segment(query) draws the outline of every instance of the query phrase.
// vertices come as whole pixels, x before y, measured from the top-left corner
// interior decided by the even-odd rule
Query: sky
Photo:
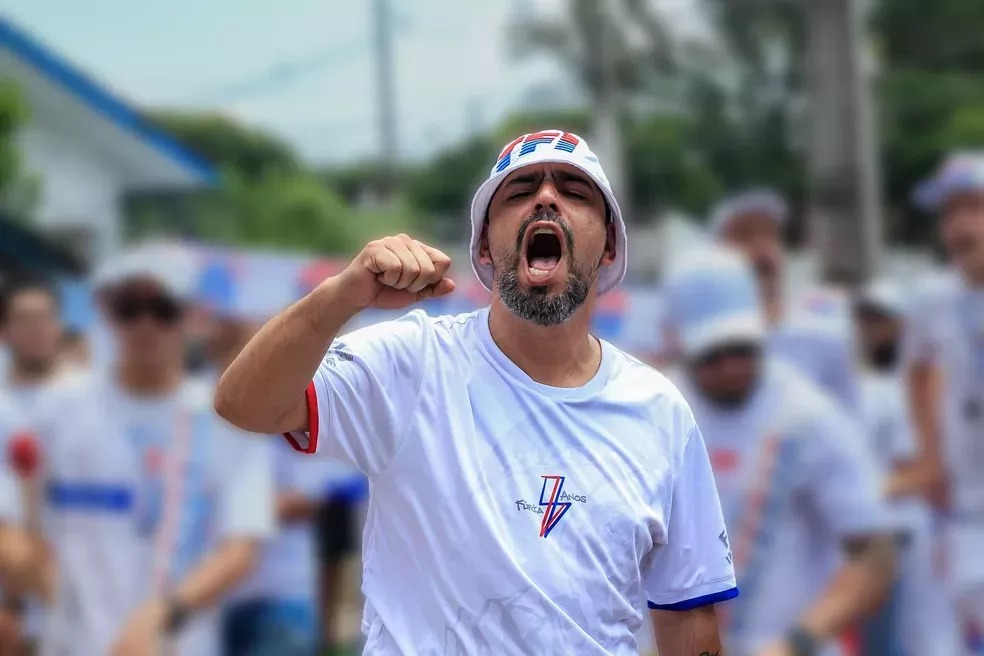
[[[317,163],[338,163],[369,157],[380,151],[371,0],[87,0],[0,0],[0,12],[136,106],[218,110],[273,132],[288,141],[304,158]],[[521,10],[555,12],[562,0],[391,0],[396,32],[394,44],[399,157],[415,160],[494,124],[524,100],[537,83],[564,77],[556,64],[547,60],[520,61],[509,51],[508,26]],[[692,0],[665,0],[674,6]]]

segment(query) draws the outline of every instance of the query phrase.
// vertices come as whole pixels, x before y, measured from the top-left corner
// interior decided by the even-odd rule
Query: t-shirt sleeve
[[[699,429],[695,426],[690,431],[673,485],[665,543],[657,546],[648,564],[644,579],[649,608],[656,610],[687,610],[735,598],[738,594],[729,540],[707,451]]]
[[[307,390],[307,399],[310,430],[306,433],[290,433],[285,436],[295,449],[308,453],[318,452],[351,465],[371,476],[385,469],[396,453],[407,431],[421,388],[430,319],[421,311],[414,311],[396,320],[361,328],[338,338],[333,342]]]
[[[807,491],[821,517],[837,536],[844,537],[897,530],[894,517],[881,494],[880,485],[883,478],[874,455],[862,432],[863,428],[831,404],[813,418],[813,430],[807,430],[800,444],[804,474],[803,481],[808,487]]]
[[[225,447],[217,451],[223,455],[220,466],[218,503],[219,507],[219,522],[218,537],[223,538],[243,537],[263,539],[273,535],[276,528],[275,503],[275,491],[271,443],[254,435],[249,435],[229,427],[220,432]]]

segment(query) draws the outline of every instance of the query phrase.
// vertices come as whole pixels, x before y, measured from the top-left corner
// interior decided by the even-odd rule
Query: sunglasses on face
[[[697,359],[695,364],[700,367],[707,366],[715,366],[730,358],[752,359],[758,356],[761,351],[761,347],[754,344],[735,344],[714,349],[703,354]]]
[[[122,295],[111,299],[109,305],[113,318],[122,323],[132,323],[146,316],[163,325],[173,325],[183,316],[183,308],[177,301],[163,296],[132,296]]]

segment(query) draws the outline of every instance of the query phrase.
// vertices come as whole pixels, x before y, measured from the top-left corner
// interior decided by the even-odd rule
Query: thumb
[[[449,278],[442,278],[440,281],[421,290],[416,297],[418,301],[445,296],[454,291],[456,287],[454,281]]]

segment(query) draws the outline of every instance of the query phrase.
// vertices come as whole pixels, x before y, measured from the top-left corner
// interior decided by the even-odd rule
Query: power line
[[[212,103],[230,102],[268,93],[316,71],[341,66],[368,55],[368,42],[366,38],[360,38],[340,46],[292,59],[278,62],[261,72],[244,79],[217,87],[197,95],[197,102]]]

